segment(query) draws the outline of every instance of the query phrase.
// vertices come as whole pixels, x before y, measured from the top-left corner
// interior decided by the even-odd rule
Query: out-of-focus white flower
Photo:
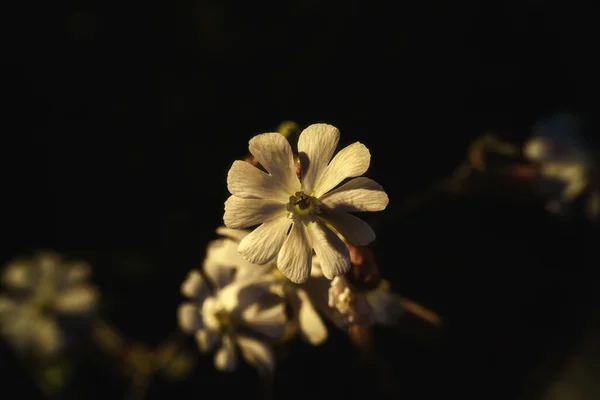
[[[239,244],[250,232],[246,230],[231,229],[221,226],[215,231],[223,237],[209,243],[205,260],[203,264],[205,271],[225,271],[229,268],[235,275],[235,280],[271,280],[277,284],[271,285],[271,291],[275,292],[282,297],[291,305],[293,322],[298,326],[300,336],[312,345],[319,345],[327,339],[328,334],[327,329],[320,315],[316,310],[311,298],[305,289],[304,285],[293,284],[277,270],[275,259],[263,265],[251,264],[240,255],[237,249]],[[311,280],[322,279],[322,274],[317,260],[311,272]]]
[[[374,324],[383,325],[393,325],[398,323],[399,319],[403,314],[403,310],[401,297],[395,293],[387,289],[387,282],[374,289],[363,291],[359,291],[344,277],[336,277],[331,283],[328,294],[328,306],[336,310],[336,312],[333,318],[337,325],[343,328],[347,328],[352,325],[359,325],[364,327],[368,327]]]
[[[591,217],[595,217],[598,211],[597,202],[598,193],[593,184],[593,177],[595,173],[595,163],[589,152],[589,147],[581,136],[579,130],[579,121],[571,115],[560,115],[543,121],[535,127],[532,137],[527,140],[523,147],[523,155],[530,161],[538,164],[538,177],[534,183],[536,192],[548,199],[547,208],[550,212],[559,213],[584,193],[588,191],[592,192],[588,206],[588,212]]]
[[[339,129],[327,124],[312,124],[300,134],[298,145],[300,169],[298,174],[291,146],[285,137],[278,133],[268,133],[257,135],[248,142],[250,152],[267,173],[244,161],[235,161],[229,171],[227,179],[228,188],[232,195],[225,203],[224,223],[227,227],[236,229],[260,225],[240,242],[238,250],[245,259],[255,264],[264,264],[276,258],[279,270],[294,283],[303,283],[309,278],[312,264],[313,250],[320,259],[323,275],[329,279],[344,274],[350,267],[348,250],[343,240],[355,245],[366,245],[375,239],[375,234],[368,224],[347,212],[380,211],[386,208],[389,200],[382,187],[374,181],[360,176],[366,172],[370,163],[370,153],[364,145],[357,142],[346,147],[333,156],[339,140]],[[339,184],[347,178],[355,178],[337,188]]]
[[[233,371],[238,365],[238,347],[243,358],[250,364],[262,370],[273,370],[275,362],[271,348],[264,342],[278,340],[284,333],[286,321],[285,306],[281,298],[273,294],[274,281],[269,277],[258,279],[235,279],[235,265],[225,266],[212,259],[204,263],[204,272],[210,283],[202,275],[199,270],[191,270],[181,287],[181,292],[189,300],[180,305],[177,313],[179,325],[184,332],[194,335],[199,348],[203,352],[208,352],[218,346],[214,358],[215,367],[221,371]]]
[[[61,328],[58,317],[80,317],[88,315],[94,310],[98,302],[99,292],[86,281],[92,270],[87,263],[79,261],[65,262],[58,254],[51,252],[41,252],[34,257],[18,259],[8,264],[2,271],[1,280],[7,291],[0,295],[0,332],[16,350],[43,356],[53,356],[65,345],[65,332]]]
[[[328,293],[328,306],[337,310],[337,317],[335,321],[339,326],[346,327],[356,324],[363,326],[370,326],[375,322],[373,310],[364,294],[356,291],[345,277],[338,276],[333,279]]]

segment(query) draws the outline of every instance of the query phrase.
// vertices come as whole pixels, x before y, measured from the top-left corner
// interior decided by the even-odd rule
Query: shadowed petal
[[[195,332],[203,328],[203,322],[201,314],[198,305],[190,302],[187,302],[182,304],[178,307],[177,314],[178,323],[181,329],[186,333],[190,334]]]
[[[316,222],[308,225],[308,231],[315,254],[319,257],[320,266],[324,276],[328,279],[332,279],[336,276],[342,275],[348,271],[350,267],[349,254],[348,248],[340,238],[332,231],[326,227],[320,222]]]
[[[99,298],[99,294],[97,290],[91,286],[87,285],[78,285],[70,288],[63,292],[58,294],[54,301],[54,307],[57,312],[68,314],[84,313],[92,311],[96,304]]]
[[[207,284],[199,271],[194,269],[189,272],[184,281],[181,285],[180,290],[182,295],[189,298],[200,302],[210,294],[210,290]]]
[[[298,288],[293,299],[293,306],[296,310],[300,331],[302,338],[313,345],[318,345],[324,342],[328,336],[328,331],[321,317],[314,307],[308,295],[305,290],[299,289]]]
[[[350,243],[356,246],[365,246],[375,240],[375,234],[371,226],[361,219],[348,213],[322,208],[321,218],[326,221]]]
[[[273,340],[279,339],[284,334],[286,319],[285,310],[285,306],[282,302],[266,309],[262,309],[258,303],[254,303],[245,309],[242,313],[242,320],[244,321],[244,325],[254,331],[262,334]]]
[[[304,223],[299,222],[293,224],[291,231],[282,247],[277,260],[277,266],[284,275],[294,283],[302,283],[306,281],[310,275],[312,260],[312,251]]]
[[[278,216],[266,221],[243,239],[239,245],[238,250],[242,257],[251,263],[261,265],[271,261],[277,254],[280,250],[283,244],[292,221],[285,216]]]
[[[201,329],[196,332],[195,337],[198,346],[201,352],[205,353],[211,351],[214,346],[219,338],[219,335],[217,331],[210,329]]]
[[[237,367],[238,360],[234,344],[229,336],[225,336],[222,341],[222,345],[220,349],[216,352],[214,359],[215,366],[217,370],[225,372],[230,372],[234,371]]]
[[[251,365],[260,370],[274,371],[275,366],[275,360],[271,350],[267,345],[255,339],[248,337],[249,336],[237,335],[237,344],[239,345],[243,358]]]

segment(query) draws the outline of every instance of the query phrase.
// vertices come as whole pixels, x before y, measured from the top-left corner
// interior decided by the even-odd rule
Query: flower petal
[[[334,153],[338,143],[340,134],[338,129],[328,124],[313,124],[304,129],[299,137],[298,144],[298,150],[300,159],[302,188],[304,192],[308,194],[312,193],[316,182],[326,168]]]
[[[1,279],[2,284],[13,289],[26,289],[30,288],[35,284],[35,280],[31,265],[25,261],[16,261],[6,266],[2,272]]]
[[[267,345],[255,339],[242,335],[237,335],[237,341],[243,358],[251,365],[260,370],[274,371],[275,366],[275,360],[272,352]]]
[[[373,211],[380,211],[385,209],[389,202],[389,198],[381,186],[371,179],[364,177],[359,177],[349,181],[338,188],[331,191],[322,196],[319,200],[325,205],[338,211],[354,212]]]
[[[362,143],[356,142],[346,147],[338,152],[325,170],[320,178],[317,182],[313,192],[315,197],[319,198],[347,178],[356,177],[365,173],[368,169],[370,162],[370,152]]]
[[[320,216],[322,220],[326,221],[328,223],[351,244],[357,246],[365,246],[372,242],[376,237],[374,232],[370,225],[365,222],[361,219],[351,214],[330,209],[322,208]]]
[[[63,292],[58,294],[54,301],[54,308],[58,313],[73,314],[84,313],[92,311],[99,299],[99,293],[95,288],[89,285],[81,285],[73,287],[67,289]]]
[[[0,318],[3,316],[15,311],[17,306],[17,303],[6,295],[0,295]]]
[[[292,221],[285,216],[278,216],[271,219],[267,220],[242,240],[238,246],[238,250],[242,257],[251,263],[261,265],[271,261],[277,254],[280,250],[283,244]]]
[[[218,305],[230,313],[232,318],[238,318],[238,312],[255,303],[262,304],[274,295],[269,288],[273,285],[273,277],[259,279],[237,280],[223,288],[218,294]]]
[[[43,355],[54,355],[60,350],[63,344],[63,338],[57,323],[54,319],[44,316],[40,316],[31,322],[30,329],[32,330],[31,334],[33,335],[32,339],[36,349],[38,351]]]
[[[328,331],[321,317],[314,307],[306,291],[298,288],[294,297],[293,302],[296,309],[301,338],[313,345],[318,345],[324,342],[328,336]]]
[[[285,188],[275,176],[269,175],[245,161],[235,160],[227,175],[227,186],[230,193],[236,196],[249,199],[254,198],[278,200],[283,202],[287,201],[291,193],[287,192]]]
[[[260,224],[271,217],[278,215],[286,215],[286,204],[274,200],[254,199],[245,199],[232,195],[226,200],[225,205],[224,222],[227,227],[233,229],[244,228]]]
[[[65,279],[68,284],[72,284],[79,283],[85,280],[90,277],[91,273],[91,266],[87,262],[81,261],[77,261],[66,264],[65,267],[66,271],[65,275]]]
[[[202,329],[204,325],[200,309],[198,305],[190,302],[187,302],[182,304],[178,307],[177,314],[178,323],[180,328],[186,333],[190,334]]]
[[[279,133],[265,133],[253,137],[249,142],[249,151],[258,161],[285,189],[291,195],[300,189],[300,182],[297,177],[296,172],[292,149],[287,139]]]
[[[254,303],[245,309],[242,313],[241,318],[245,326],[254,331],[260,333],[273,340],[280,339],[284,332],[286,320],[285,309],[285,305],[280,303],[266,309],[262,309],[258,303]]]
[[[324,276],[328,279],[332,279],[336,276],[342,275],[350,269],[349,253],[348,249],[342,240],[332,231],[326,227],[320,222],[316,222],[308,225],[308,231],[315,254],[319,257],[320,265]]]
[[[210,329],[201,329],[196,332],[195,337],[198,346],[201,352],[205,353],[210,351],[216,343],[219,337],[219,335],[217,331]]]
[[[237,356],[235,347],[230,337],[228,336],[224,336],[222,341],[222,345],[220,349],[216,352],[214,359],[214,363],[217,370],[225,372],[230,372],[234,371],[237,367]]]
[[[210,293],[210,289],[208,285],[204,279],[201,274],[197,269],[192,269],[187,275],[183,283],[181,284],[180,289],[182,295],[189,298],[200,302],[206,298]]]
[[[250,268],[254,266],[243,258],[238,251],[239,243],[229,239],[225,238],[212,241],[208,243],[206,256],[203,262],[203,269],[208,279],[214,284],[217,289],[223,288],[233,280],[237,268]]]
[[[277,264],[278,269],[289,279],[295,283],[302,283],[306,281],[310,275],[312,259],[312,251],[304,223],[294,223],[290,232],[278,255]]]

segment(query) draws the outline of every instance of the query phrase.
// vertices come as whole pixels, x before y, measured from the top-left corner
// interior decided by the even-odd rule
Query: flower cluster
[[[593,156],[589,151],[590,147],[585,141],[580,132],[580,122],[575,116],[568,114],[561,114],[538,123],[534,128],[532,136],[523,145],[523,154],[527,160],[534,164],[536,171],[536,177],[533,188],[539,194],[548,200],[546,207],[550,212],[565,215],[570,211],[570,206],[578,199],[586,195],[586,212],[589,218],[596,219],[600,212],[600,188],[598,184],[598,175],[597,166]]]
[[[389,199],[380,185],[362,175],[370,165],[370,153],[364,145],[357,142],[344,148],[334,155],[339,139],[339,129],[327,124],[313,124],[300,133],[296,156],[287,138],[278,132],[257,135],[249,141],[250,159],[234,161],[227,177],[227,185],[231,195],[225,203],[224,225],[215,230],[221,237],[209,243],[201,270],[191,270],[180,288],[186,300],[178,309],[179,327],[194,336],[201,353],[215,349],[214,362],[217,369],[230,372],[237,365],[238,353],[248,363],[260,369],[272,370],[274,366],[273,344],[290,339],[297,334],[309,344],[319,345],[328,338],[327,320],[344,329],[357,325],[368,327],[375,323],[385,323],[397,316],[399,307],[390,307],[391,302],[367,300],[381,298],[379,290],[357,290],[345,276],[352,274],[351,266],[365,268],[367,257],[359,255],[368,250],[367,245],[375,239],[375,233],[367,223],[350,213],[385,210]],[[389,299],[398,297],[390,292]]]
[[[15,260],[7,265],[2,272],[1,281],[7,291],[0,294],[0,332],[15,349],[32,355],[47,356],[54,356],[64,347],[69,337],[69,331],[65,329],[67,320],[71,318],[80,319],[89,315],[94,311],[99,299],[99,294],[95,287],[87,283],[91,270],[87,263],[80,261],[64,261],[58,254],[51,252],[41,252],[33,256]]]

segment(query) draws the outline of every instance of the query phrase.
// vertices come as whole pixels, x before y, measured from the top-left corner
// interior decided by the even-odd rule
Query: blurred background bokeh
[[[450,174],[465,158],[468,146],[487,131],[519,147],[538,121],[559,112],[575,112],[585,120],[583,134],[594,143],[597,65],[593,46],[595,14],[577,4],[539,1],[370,3],[353,1],[286,1],[265,3],[203,0],[162,3],[96,4],[89,2],[8,5],[2,16],[2,213],[2,264],[39,249],[53,249],[69,257],[86,260],[94,267],[93,280],[102,292],[101,312],[128,337],[154,347],[176,328],[175,310],[181,299],[179,287],[189,269],[198,267],[223,215],[223,202],[227,197],[226,174],[233,161],[246,156],[248,140],[255,134],[272,131],[288,119],[302,126],[324,121],[341,129],[341,146],[361,140],[373,154],[369,176],[381,184],[391,198],[388,210],[368,218],[378,236],[372,247],[383,275],[397,291],[438,313],[445,322],[440,330],[417,324],[375,330],[379,362],[365,361],[344,333],[333,329],[327,342],[315,348],[298,341],[278,363],[272,398],[351,397],[426,399],[442,395],[466,398],[575,400],[600,399],[598,333],[597,229],[582,217],[566,221],[544,211],[542,199],[514,197],[503,181],[457,195],[439,194],[406,212],[403,202]],[[239,395],[252,398],[265,394],[254,370],[246,366],[229,375],[214,370],[211,356],[199,357],[193,373],[183,382],[157,377],[149,388],[147,399]],[[130,383],[113,362],[91,349],[83,348],[70,385],[58,398],[75,399],[123,398]],[[0,347],[0,399],[44,398],[10,348]]]

